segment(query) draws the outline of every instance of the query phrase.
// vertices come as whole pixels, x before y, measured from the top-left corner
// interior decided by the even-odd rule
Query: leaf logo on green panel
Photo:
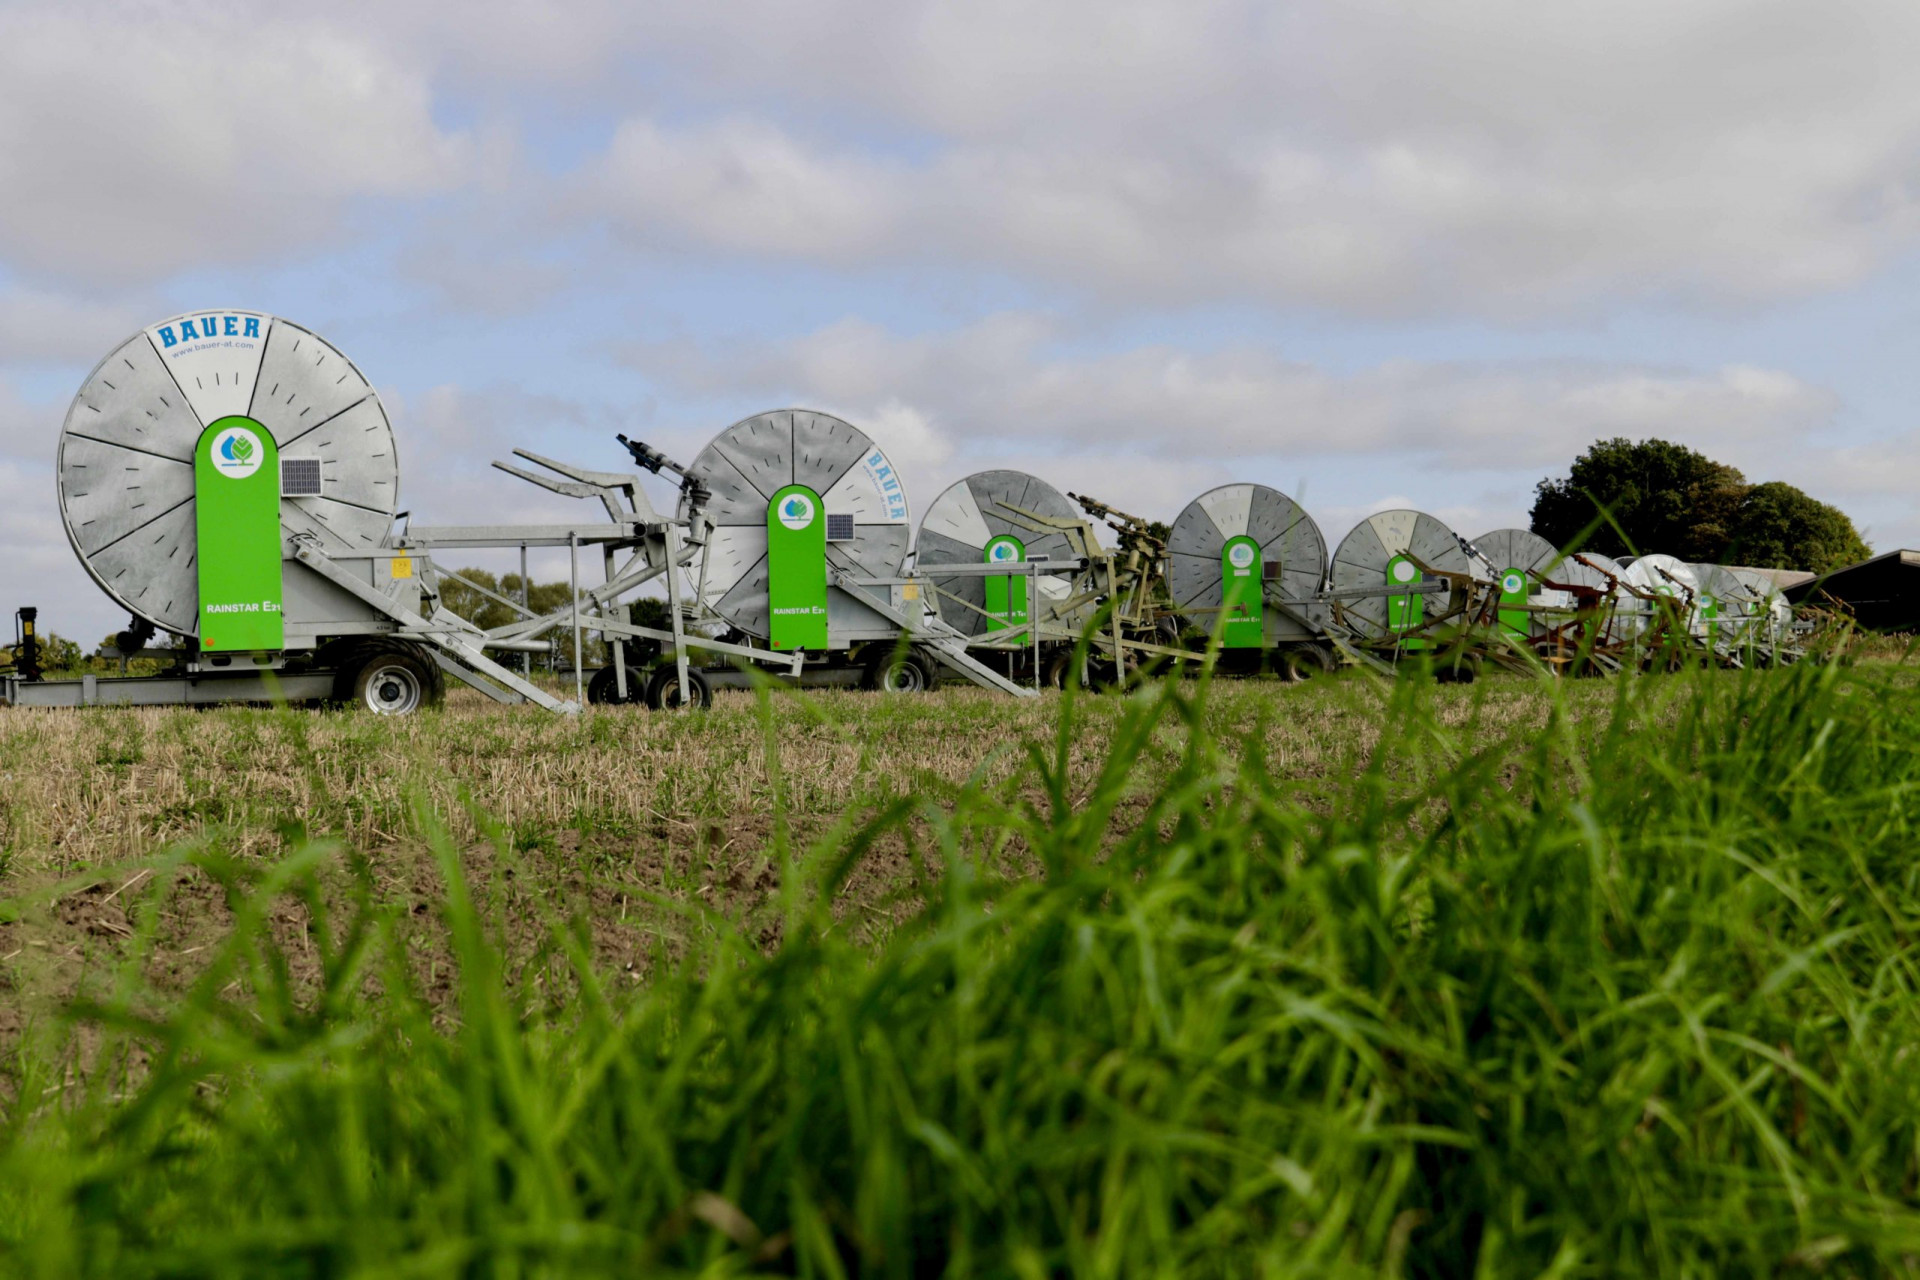
[[[781,524],[789,530],[798,530],[805,529],[813,522],[815,515],[815,504],[803,494],[793,493],[783,499],[778,507],[777,516]]]
[[[245,479],[258,471],[263,450],[258,437],[245,428],[234,427],[221,432],[211,445],[212,461],[217,473],[227,478]]]

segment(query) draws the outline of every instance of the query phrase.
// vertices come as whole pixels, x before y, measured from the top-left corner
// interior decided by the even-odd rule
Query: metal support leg
[[[615,698],[623,703],[629,700],[629,680],[627,670],[625,640],[603,630],[602,637],[608,647],[610,661],[614,671]],[[611,583],[616,576],[614,551],[609,546],[604,549],[604,568],[606,581]],[[630,624],[633,620],[632,605],[624,606],[625,618]]]
[[[523,611],[530,612],[530,604],[527,545],[523,542],[520,546],[520,586],[521,606]],[[531,652],[522,654],[523,675],[530,678],[531,672]]]
[[[672,567],[666,574],[671,625],[674,636],[674,654],[677,683],[682,706],[686,705],[690,699],[687,647],[684,641],[679,578],[677,567]],[[670,566],[678,566],[678,530],[670,524],[662,533],[665,561]],[[702,572],[704,578],[704,556]]]
[[[572,599],[573,662],[576,679],[576,702],[584,704],[584,679],[582,671],[582,645],[579,604],[580,599],[578,555],[579,540],[577,534],[569,534],[571,593]]]
[[[1033,682],[1036,693],[1042,688],[1043,678],[1041,667],[1041,647],[1040,610],[1038,574],[1030,563],[1027,569],[1029,580],[1028,603],[1028,618],[1033,650]]]

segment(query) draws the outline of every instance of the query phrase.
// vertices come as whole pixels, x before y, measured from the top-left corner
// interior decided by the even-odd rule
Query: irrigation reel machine
[[[950,674],[1014,697],[1072,679],[1119,683],[1149,667],[1221,667],[1298,676],[1349,662],[1388,672],[1410,655],[1457,675],[1490,663],[1531,670],[1613,672],[1686,656],[1731,664],[1791,660],[1804,631],[1766,576],[1647,555],[1627,564],[1559,551],[1526,530],[1500,530],[1469,541],[1420,511],[1369,515],[1329,553],[1317,524],[1293,499],[1261,484],[1231,484],[1200,495],[1165,527],[1016,471],[980,471],[938,495],[914,535],[904,484],[879,444],[837,416],[797,409],[758,414],[724,430],[684,466],[644,443],[619,437],[634,465],[676,486],[668,511],[655,508],[637,473],[590,470],[524,451],[501,471],[598,508],[589,519],[545,524],[419,525],[398,509],[400,474],[393,432],[378,395],[349,359],[309,329],[259,312],[222,311],[181,314],[128,338],[92,371],[72,403],[58,444],[58,493],[65,531],[88,574],[131,616],[117,652],[163,662],[160,675],[42,679],[35,609],[21,609],[14,666],[0,671],[0,700],[26,706],[334,700],[400,714],[437,699],[449,675],[501,701],[572,712],[581,702],[705,705],[714,686],[747,684],[751,667],[795,683],[911,691]],[[544,615],[459,576],[438,554],[533,547],[568,549],[573,577],[569,603]],[[560,698],[510,666],[519,655],[572,652],[576,698]],[[444,607],[441,588],[455,580],[509,608],[515,620],[485,630]],[[588,680],[579,667],[586,634],[604,638],[610,662]],[[665,595],[665,626],[641,625],[635,603]],[[599,551],[599,582],[580,582],[581,550]]]
[[[577,710],[498,659],[518,653],[560,652],[569,633],[577,673],[585,632],[606,636],[614,661],[593,679],[594,698],[670,707],[705,702],[710,684],[701,663],[762,664],[798,678],[889,680],[936,663],[1004,693],[1027,694],[972,658],[963,639],[915,603],[914,583],[898,574],[907,551],[905,496],[883,453],[851,425],[818,413],[765,414],[729,429],[684,470],[643,445],[629,445],[633,458],[682,480],[674,512],[656,511],[634,474],[594,471],[516,450],[551,475],[499,462],[496,467],[547,489],[600,504],[603,518],[541,525],[416,526],[398,511],[399,470],[392,428],[377,394],[351,361],[312,331],[260,312],[223,311],[182,314],[133,335],[96,366],[74,400],[60,438],[57,471],[62,522],[85,570],[132,618],[117,638],[118,656],[159,658],[168,668],[154,675],[43,680],[34,609],[21,609],[14,667],[0,676],[0,699],[22,707],[333,700],[401,714],[437,698],[450,675],[503,702],[532,702],[554,712]],[[495,594],[519,620],[485,630],[443,607],[441,586],[458,575],[433,558],[447,549],[567,547],[575,568],[570,603],[542,616]],[[631,604],[658,583],[669,599],[667,628],[635,625]],[[689,632],[698,604],[735,624],[725,636]],[[600,550],[604,580],[588,588],[579,584],[579,550]],[[670,659],[646,669],[626,662],[629,643],[650,645]],[[681,594],[689,575],[698,585],[693,602]]]

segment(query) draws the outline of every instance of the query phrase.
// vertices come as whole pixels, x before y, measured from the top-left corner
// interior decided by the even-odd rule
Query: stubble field
[[[849,1274],[887,1275],[1861,1273],[1917,1267],[1920,874],[1910,853],[1918,695],[1905,667],[1879,664],[1588,682],[1183,682],[1121,696],[1005,700],[978,693],[724,696],[711,714],[669,717],[618,707],[563,720],[465,697],[406,721],[303,711],[0,713],[1,1265],[24,1273]]]

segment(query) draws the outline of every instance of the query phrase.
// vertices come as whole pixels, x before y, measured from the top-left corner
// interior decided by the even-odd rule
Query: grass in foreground
[[[552,920],[541,951],[508,973],[491,908],[471,891],[445,807],[423,798],[411,820],[444,879],[439,908],[457,972],[441,1004],[365,859],[320,840],[268,861],[194,847],[176,854],[231,891],[233,925],[185,993],[154,988],[138,937],[116,983],[75,1008],[71,1036],[23,1041],[0,1134],[0,1262],[24,1274],[332,1274],[1429,1275],[1864,1273],[1920,1270],[1920,1101],[1914,738],[1920,695],[1898,670],[1800,670],[1618,682],[1606,715],[1545,711],[1502,731],[1410,680],[1387,694],[1382,733],[1353,768],[1301,785],[1269,761],[1267,725],[1220,726],[1201,686],[1151,689],[1105,712],[1104,751],[1083,763],[1072,704],[1022,766],[875,799],[801,841],[778,816],[767,834],[776,927],[663,895],[652,905],[686,924],[645,983],[622,990],[593,962],[581,920]],[[915,908],[885,930],[850,928],[840,892],[869,850],[891,840],[908,857]],[[772,714],[761,764],[776,802],[786,791]],[[151,895],[137,917],[150,938],[165,898]],[[291,911],[305,922],[300,942],[271,926]]]

